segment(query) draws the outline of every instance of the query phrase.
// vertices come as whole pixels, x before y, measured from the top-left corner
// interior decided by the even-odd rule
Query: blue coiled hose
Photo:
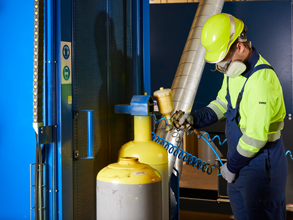
[[[288,150],[285,154],[285,155],[289,154],[291,159],[292,161],[293,159],[293,158],[292,154],[290,150]]]
[[[183,159],[183,162],[187,162],[187,164],[191,164],[193,167],[197,167],[198,170],[202,169],[203,172],[208,172],[206,173],[210,175],[212,173],[213,167],[217,169],[218,173],[218,175],[221,175],[217,166],[213,164],[210,164],[177,147],[152,132],[152,140],[158,143],[164,147],[167,151],[168,153],[173,154],[173,156],[178,158],[179,159]],[[222,143],[220,140],[220,138],[217,134],[212,140],[209,135],[206,131],[203,135],[198,135],[198,139],[203,138],[206,142],[211,148],[214,152],[219,160],[222,166],[223,164],[219,156],[215,150],[211,145],[210,142],[211,142],[216,138],[218,138],[219,140],[220,145],[222,145],[226,142],[226,138]],[[150,116],[154,116],[155,122],[157,125],[161,120],[165,120],[165,124],[167,125],[167,121],[165,118],[161,118],[158,122],[155,114]],[[207,134],[207,139],[203,136]],[[189,135],[193,132],[189,132],[191,133],[186,133]],[[178,128],[177,131],[179,131]]]
[[[183,162],[187,162],[187,164],[191,164],[199,169],[202,169],[203,172],[207,172],[210,175],[212,172],[212,168],[215,167],[218,171],[218,175],[221,175],[217,166],[216,165],[207,163],[199,158],[175,146],[152,132],[152,140],[162,145],[168,152],[169,153],[174,155],[172,156],[178,157],[178,159],[182,159],[183,157]],[[223,163],[215,150],[211,145],[210,142],[217,138],[219,142],[220,145],[222,145],[226,142],[226,138],[222,143],[219,136],[217,135],[215,136],[211,139],[208,133],[206,132],[198,136],[198,139],[202,138],[209,145],[216,155],[220,162],[222,166],[224,164]],[[158,122],[156,116],[152,114],[151,116],[154,116],[155,120],[156,125],[157,124],[162,120],[164,120],[166,125],[167,125],[167,121],[165,118],[161,118]],[[285,154],[285,155],[289,154],[291,159],[292,161],[293,159],[292,153],[289,149]],[[193,131],[189,132],[187,132],[187,135],[190,135]],[[207,139],[203,136],[206,135]],[[175,128],[178,132],[179,130]]]

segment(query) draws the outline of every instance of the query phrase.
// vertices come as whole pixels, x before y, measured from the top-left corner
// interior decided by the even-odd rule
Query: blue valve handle
[[[80,111],[87,112],[87,157],[83,158],[77,158],[80,159],[95,159],[94,155],[93,154],[93,110],[77,110]]]
[[[88,158],[93,158],[93,111],[89,110],[87,112],[87,141],[88,145],[87,148]]]

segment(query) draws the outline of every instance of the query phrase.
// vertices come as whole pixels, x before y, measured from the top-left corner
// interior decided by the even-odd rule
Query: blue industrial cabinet
[[[44,0],[44,70],[43,93],[43,129],[49,131],[47,135],[39,135],[45,165],[44,198],[44,216],[48,219],[95,219],[95,178],[100,169],[112,162],[116,162],[119,148],[132,138],[131,121],[128,116],[114,114],[114,105],[128,103],[134,94],[150,93],[149,42],[149,5],[147,1],[131,1],[91,0],[87,1],[77,0]],[[25,219],[34,218],[34,181],[34,167],[29,165],[35,163],[36,145],[36,135],[32,125],[33,119],[33,73],[34,31],[34,0],[26,1],[19,0],[15,1],[0,1],[0,24],[1,32],[0,39],[1,51],[0,55],[1,71],[0,89],[1,113],[0,144],[2,176],[0,185],[3,190],[0,202],[0,219]],[[92,110],[93,134],[92,145],[93,158],[87,158],[87,110]],[[68,59],[70,53],[71,65],[63,65],[64,60]],[[48,135],[51,143],[47,144]]]

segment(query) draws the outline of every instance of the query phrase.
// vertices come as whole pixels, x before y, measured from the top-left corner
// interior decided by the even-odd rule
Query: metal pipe
[[[202,28],[205,22],[212,16],[221,12],[224,4],[224,0],[202,0],[199,4],[184,48],[171,89],[172,89],[172,95],[174,106],[174,111],[179,110],[185,111],[187,114],[191,111],[197,91],[205,63],[204,59],[206,51],[202,45],[200,40]],[[160,123],[156,133],[161,137],[176,146],[182,148],[183,132],[174,130],[169,132],[165,131],[163,122]],[[168,165],[169,171],[169,178],[170,178],[174,166],[178,171],[181,176],[183,161],[175,158],[172,154],[169,154],[169,160]]]

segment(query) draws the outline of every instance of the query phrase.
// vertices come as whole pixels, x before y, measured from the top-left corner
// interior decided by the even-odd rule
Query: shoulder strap
[[[251,72],[249,76],[245,82],[241,91],[238,96],[237,103],[236,101],[236,106],[239,106],[240,102],[242,98],[243,93],[245,85],[248,79],[251,75],[259,70],[264,69],[272,69],[274,71],[273,67],[269,66],[271,65],[265,64],[261,64],[257,66],[256,66]]]
[[[255,72],[262,69],[272,69],[274,71],[273,67],[269,66],[271,65],[265,64],[261,64],[257,66],[252,70],[252,71],[249,77]]]

